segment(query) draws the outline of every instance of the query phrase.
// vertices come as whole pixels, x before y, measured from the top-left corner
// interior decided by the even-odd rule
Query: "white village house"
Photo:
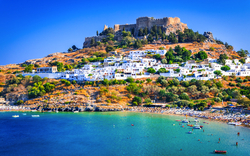
[[[103,66],[101,62],[93,62],[85,65],[80,69],[73,69],[72,71],[58,72],[56,67],[48,67],[38,68],[36,72],[30,73],[25,73],[22,75],[32,75],[30,76],[38,75],[42,77],[55,78],[66,79],[70,80],[83,81],[100,81],[106,79],[110,80],[111,79],[123,80],[129,77],[138,78],[150,78],[151,74],[147,72],[147,68],[152,68],[156,71],[162,68],[165,68],[167,72],[165,73],[160,73],[160,75],[168,77],[175,77],[181,80],[187,81],[192,79],[203,80],[208,80],[213,79],[218,77],[214,73],[215,70],[221,70],[222,65],[217,63],[217,60],[209,58],[200,63],[196,63],[194,59],[183,63],[180,67],[179,64],[163,64],[155,59],[145,57],[149,54],[155,54],[166,55],[166,50],[151,50],[137,51],[130,51],[128,56],[124,57],[119,56],[119,57],[112,56],[104,59]],[[230,71],[221,71],[223,75],[229,76],[233,75],[240,76],[250,76],[250,58],[245,58],[246,62],[247,63],[243,64],[236,59],[232,60],[225,60],[225,65],[230,67]]]

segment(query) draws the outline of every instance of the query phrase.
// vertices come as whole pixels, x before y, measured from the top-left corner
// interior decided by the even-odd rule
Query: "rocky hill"
[[[29,67],[32,69],[57,65],[60,65],[63,70],[72,70],[72,68],[80,68],[84,65],[85,61],[94,60],[99,57],[102,61],[106,57],[115,55],[126,56],[131,50],[162,49],[168,50],[170,48],[174,49],[178,45],[189,50],[194,58],[195,54],[201,51],[207,52],[208,58],[218,59],[221,54],[226,54],[230,59],[241,58],[238,53],[234,51],[232,46],[214,39],[212,32],[204,32],[204,34],[200,34],[188,28],[186,24],[180,22],[180,18],[174,18],[168,17],[161,19],[156,19],[147,17],[137,18],[136,24],[115,25],[113,29],[106,26],[103,31],[96,36],[86,38],[84,44],[84,48],[80,49],[73,46],[67,52],[59,52],[51,54],[39,59],[28,60],[23,63],[0,66],[0,94],[10,101],[17,104],[23,104],[31,106],[53,107],[84,106],[93,103],[104,108],[126,106],[133,103],[132,99],[136,96],[140,96],[144,101],[148,98],[153,99],[156,95],[158,102],[169,102],[165,97],[159,96],[160,90],[164,90],[164,95],[173,92],[179,95],[185,92],[189,96],[188,101],[194,102],[197,98],[186,85],[178,83],[173,87],[170,82],[167,88],[158,81],[159,76],[151,77],[151,80],[142,79],[133,81],[136,83],[127,83],[123,84],[120,82],[110,81],[110,85],[105,85],[100,82],[87,83],[83,82],[78,84],[52,79],[43,79],[28,77],[16,76],[25,70]],[[233,77],[229,85],[229,76],[223,79],[206,82],[201,82],[207,91],[207,95],[201,93],[201,90],[196,90],[196,93],[200,95],[198,101],[207,100],[219,105],[219,101],[214,99],[220,94],[224,96],[220,99],[232,99],[231,91],[226,92],[225,89],[232,89],[239,80]],[[249,86],[250,78],[240,78],[245,81],[240,85]],[[132,91],[127,87],[132,84],[138,91],[138,94]],[[41,93],[37,88],[47,89]],[[220,86],[219,82],[223,82],[223,87]],[[166,81],[172,82],[172,79],[166,79]],[[193,82],[190,82],[191,85],[197,85]],[[239,90],[241,86],[237,84]]]

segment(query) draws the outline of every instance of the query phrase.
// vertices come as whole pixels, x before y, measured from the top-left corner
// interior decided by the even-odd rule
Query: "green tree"
[[[214,71],[214,74],[218,76],[217,77],[222,75],[221,71],[219,70]]]
[[[134,82],[134,79],[132,77],[128,77],[126,80],[127,82],[132,83]]]
[[[238,53],[240,57],[245,57],[249,54],[248,50],[239,49],[241,50],[237,51],[237,53]]]
[[[97,30],[96,33],[97,37],[99,34]]]
[[[184,93],[180,94],[179,98],[180,96],[180,99],[185,100],[189,100],[189,97],[187,93]]]
[[[115,47],[110,45],[109,45],[105,48],[106,52],[114,51],[115,49]]]
[[[114,34],[110,33],[108,34],[107,35],[106,41],[107,39],[107,41],[111,41],[112,40],[113,42],[114,38]]]
[[[142,47],[142,45],[141,40],[137,39],[134,44],[134,48],[138,48],[137,49]]]
[[[228,57],[226,54],[220,54],[218,61],[219,63],[224,64],[225,64],[225,60],[229,58]]]
[[[155,58],[157,60],[161,60],[161,55],[159,54],[157,54],[152,57]]]
[[[166,59],[169,65],[170,64],[174,61],[175,58],[173,54],[173,49],[170,47],[168,51],[165,55]]]
[[[152,35],[150,34],[149,34],[147,39],[151,44],[153,41],[154,40]]]
[[[15,104],[15,105],[19,105],[24,104],[24,101],[22,100],[18,100]]]
[[[67,64],[68,65],[64,65],[64,67],[66,70],[70,70],[70,71],[74,68],[72,66]]]
[[[166,59],[163,59],[161,60],[162,64],[167,64],[168,63]]]
[[[223,67],[222,65],[221,70],[228,71],[230,70],[230,67],[226,65],[224,66]]]
[[[160,40],[159,39],[159,37],[157,33],[156,35],[156,41]]]
[[[24,72],[32,72],[32,71],[34,67],[34,65],[32,64],[28,65],[24,70]]]
[[[142,99],[140,97],[136,96],[135,96],[132,101],[132,103],[136,102],[139,106],[142,102]]]
[[[175,44],[173,43],[178,43],[178,41],[174,33],[170,32],[169,36],[168,37],[169,42]]]
[[[69,47],[68,52],[72,52],[73,50],[74,49],[70,48]]]
[[[140,28],[138,34],[138,36],[143,36],[143,30],[144,29]]]
[[[150,73],[155,73],[156,72],[155,69],[151,68],[150,68],[146,71]]]
[[[122,31],[122,35],[123,37],[127,37],[127,36],[131,37],[131,32],[129,31]]]
[[[148,33],[148,28],[146,26],[143,31],[144,35],[147,35]]]
[[[243,64],[245,64],[245,59],[243,58],[238,61],[241,62]]]
[[[77,50],[78,49],[74,44],[72,47],[73,50]]]
[[[96,46],[96,43],[94,38],[91,38],[91,44],[90,42],[91,47]]]
[[[196,55],[196,59],[199,58],[201,60],[203,60],[207,58],[208,57],[206,53],[207,52],[201,51],[199,51]]]
[[[147,83],[153,82],[152,81],[152,79],[148,78],[146,79]]]
[[[148,105],[152,104],[152,103],[150,98],[148,98],[143,101],[147,104],[145,105]]]
[[[167,72],[166,68],[161,68],[157,71],[160,73],[166,73]]]
[[[34,75],[32,79],[34,83],[37,83],[41,81],[42,79],[40,76],[36,75],[35,76]]]

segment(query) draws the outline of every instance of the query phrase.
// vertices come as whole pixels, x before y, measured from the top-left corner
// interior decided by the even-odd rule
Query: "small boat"
[[[131,124],[131,126],[134,126],[134,124]]]
[[[26,113],[23,113],[23,115],[26,115]]]
[[[172,125],[175,126],[175,124]]]
[[[56,111],[57,114],[59,111]]]
[[[74,113],[79,113],[79,111],[74,111]]]
[[[182,123],[188,123],[190,122],[186,119],[184,119],[183,118]]]
[[[178,121],[183,121],[181,120],[175,120]]]
[[[235,125],[235,122],[228,122],[228,125]]]
[[[200,125],[194,125],[193,128],[196,129],[201,129]]]
[[[38,115],[32,115],[32,117],[41,117]]]
[[[241,122],[237,122],[236,121],[235,126],[238,126],[242,124]]]
[[[199,120],[195,119],[194,122],[201,122]]]
[[[189,131],[188,134],[193,134],[193,132],[191,131]]]
[[[200,127],[201,128],[203,128],[202,124]]]
[[[36,112],[38,110],[32,110],[32,112]]]
[[[15,118],[19,117],[19,115],[12,115],[13,118]]]
[[[213,152],[220,154],[226,154],[228,152],[226,151],[216,150]]]

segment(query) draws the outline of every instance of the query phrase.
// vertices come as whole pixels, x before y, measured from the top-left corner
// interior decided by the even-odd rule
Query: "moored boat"
[[[193,128],[196,129],[201,129],[200,125],[194,125]]]
[[[223,154],[227,153],[227,151],[217,150],[214,151],[214,152],[219,154]]]
[[[79,113],[79,111],[74,111],[74,113]]]
[[[32,117],[41,117],[38,115],[32,115]]]
[[[189,123],[188,119],[184,119],[183,118],[182,123]]]
[[[12,115],[13,118],[15,118],[19,117],[19,115]]]
[[[188,134],[193,134],[193,132],[191,131],[189,131]]]

